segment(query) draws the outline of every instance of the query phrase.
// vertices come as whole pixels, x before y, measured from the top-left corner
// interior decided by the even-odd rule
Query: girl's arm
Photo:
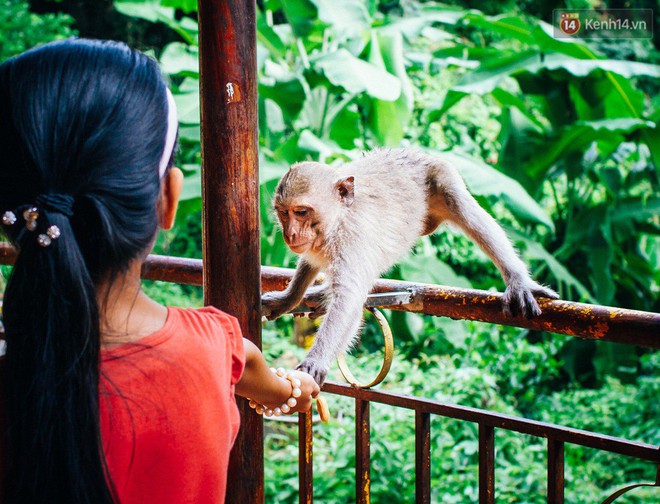
[[[272,409],[281,406],[291,395],[292,389],[291,382],[287,379],[278,377],[270,369],[258,347],[244,337],[243,341],[246,355],[246,362],[244,371],[240,380],[236,385],[236,393],[241,396],[249,398]],[[319,386],[309,374],[299,371],[289,371],[301,380],[301,396],[297,398],[297,404],[290,412],[309,411],[312,405],[312,401],[320,392]]]

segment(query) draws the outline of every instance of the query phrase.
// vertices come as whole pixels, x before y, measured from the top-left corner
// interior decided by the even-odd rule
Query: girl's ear
[[[183,173],[179,168],[173,167],[167,172],[162,181],[161,187],[160,204],[160,220],[159,224],[162,229],[168,230],[173,227],[180,197],[183,185]]]

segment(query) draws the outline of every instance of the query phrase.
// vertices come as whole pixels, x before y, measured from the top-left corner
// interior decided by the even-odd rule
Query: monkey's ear
[[[335,189],[336,193],[339,199],[344,205],[349,206],[353,205],[354,197],[354,176],[350,176],[341,179],[335,183]]]

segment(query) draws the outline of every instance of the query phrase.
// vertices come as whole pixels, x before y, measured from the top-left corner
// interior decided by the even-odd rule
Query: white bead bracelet
[[[281,406],[271,409],[253,400],[249,399],[249,406],[256,411],[256,413],[265,415],[266,417],[279,416],[283,414],[288,414],[297,404],[297,399],[303,394],[300,388],[301,384],[301,381],[289,372],[286,371],[282,368],[270,368],[272,372],[279,377],[287,379],[291,384],[292,388],[291,395]]]

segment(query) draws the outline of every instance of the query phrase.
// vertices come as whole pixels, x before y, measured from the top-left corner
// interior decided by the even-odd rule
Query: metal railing
[[[431,414],[476,423],[479,431],[479,503],[493,504],[495,500],[495,429],[509,430],[547,439],[547,503],[564,504],[564,448],[567,443],[615,453],[651,462],[658,466],[656,481],[650,484],[660,486],[660,446],[623,439],[573,428],[496,413],[485,410],[376,390],[360,389],[337,383],[325,383],[323,392],[355,399],[356,417],[356,504],[370,503],[370,403],[378,403],[415,411],[415,468],[416,504],[431,503]],[[660,314],[557,300],[540,299],[542,315],[533,319],[521,317],[506,318],[502,313],[499,293],[388,280],[380,280],[373,290],[379,293],[409,291],[413,293],[411,302],[404,305],[395,305],[387,308],[431,315],[495,323],[660,349]],[[202,261],[151,255],[143,270],[143,278],[199,285],[202,279]],[[299,422],[299,503],[313,503],[313,427],[311,414],[300,414]],[[263,291],[284,289],[291,278],[292,271],[284,268],[262,267],[261,282]],[[602,504],[609,503],[620,493],[616,492]]]
[[[431,503],[431,414],[476,423],[479,431],[479,503],[490,504],[495,502],[495,429],[504,429],[547,439],[547,502],[553,504],[562,504],[564,500],[564,448],[567,443],[615,453],[658,464],[658,477],[654,485],[660,486],[660,447],[596,433],[458,405],[382,391],[356,388],[338,383],[325,383],[323,392],[354,398],[356,411],[356,503],[370,503],[370,403],[378,403],[415,411],[416,503]],[[378,283],[374,290],[378,292],[390,292],[410,289],[415,293],[411,303],[391,308],[413,312],[498,323],[655,348],[660,348],[660,314],[562,301],[541,300],[543,315],[535,319],[503,318],[499,302],[500,294],[488,292],[384,280]],[[193,285],[202,285],[202,264],[200,260],[167,257],[151,255],[143,268],[143,278]],[[311,414],[301,414],[299,418],[299,461],[300,503],[313,502],[312,442],[313,430]],[[291,278],[291,270],[263,266],[261,278],[263,291],[283,289]],[[13,249],[5,244],[0,244],[0,263],[11,264],[15,256]],[[618,491],[605,502],[618,496]]]

